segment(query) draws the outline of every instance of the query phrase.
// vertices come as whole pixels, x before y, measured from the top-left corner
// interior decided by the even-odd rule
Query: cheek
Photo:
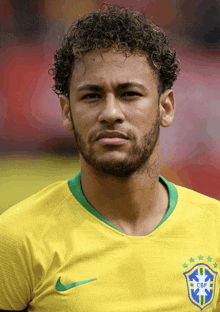
[[[93,125],[91,115],[87,114],[81,110],[78,110],[73,112],[73,120],[75,129],[79,135],[83,138],[83,140],[87,141],[88,139],[89,134],[91,133],[91,129]]]
[[[138,117],[134,116],[133,120],[132,118],[132,123],[136,130],[137,135],[140,139],[142,138],[152,130],[152,128],[154,128],[158,118],[157,114],[151,114],[144,112],[139,116]]]
[[[130,115],[130,122],[140,133],[143,130],[145,130],[150,127],[152,119],[152,114],[146,113],[146,112],[144,109],[143,111],[135,112],[134,113]]]
[[[88,124],[84,121],[80,120],[82,121],[80,123],[79,120],[75,123],[74,122],[75,128],[75,129],[78,133],[79,134],[85,138],[85,137],[88,133],[89,129],[88,131]]]

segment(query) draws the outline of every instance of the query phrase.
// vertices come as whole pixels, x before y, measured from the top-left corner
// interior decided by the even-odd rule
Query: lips
[[[115,131],[105,130],[107,131],[103,131],[99,133],[96,140],[99,140],[105,138],[109,139],[114,138],[112,139],[116,138],[127,139],[129,138],[123,133],[119,131]]]

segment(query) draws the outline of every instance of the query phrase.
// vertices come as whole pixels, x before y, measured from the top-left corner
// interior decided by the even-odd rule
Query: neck
[[[160,162],[159,152],[153,155],[152,155],[145,167],[145,168],[129,177],[125,178],[119,178],[114,176],[101,174],[95,170],[81,158],[81,182],[83,192],[88,201],[104,218],[125,232],[135,232],[137,228],[141,231],[143,223],[146,230],[146,221],[149,220],[150,228],[156,226],[155,222],[159,221],[160,222],[167,210],[168,206],[168,196],[164,186],[159,182]],[[124,230],[128,229],[129,226],[130,230]]]

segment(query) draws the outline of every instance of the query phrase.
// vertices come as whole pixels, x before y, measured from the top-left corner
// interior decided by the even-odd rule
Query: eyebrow
[[[94,91],[101,92],[102,90],[102,88],[100,86],[91,84],[88,84],[84,85],[78,88],[77,89],[78,92],[83,91]]]
[[[145,91],[146,89],[142,84],[134,82],[129,82],[125,83],[122,83],[117,86],[117,91],[122,91],[122,90],[134,87],[138,87]],[[104,89],[98,85],[91,84],[87,84],[82,86],[81,85],[78,89],[77,87],[77,92],[84,91],[93,91],[100,92]]]
[[[143,90],[147,89],[142,85],[142,84],[134,82],[126,82],[128,83],[123,83],[118,85],[117,88],[118,92],[119,91],[130,88],[134,87],[138,87],[142,89]]]

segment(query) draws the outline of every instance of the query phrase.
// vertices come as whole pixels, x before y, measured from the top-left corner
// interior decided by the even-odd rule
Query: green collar
[[[68,184],[69,188],[73,195],[82,206],[92,214],[103,222],[117,230],[122,233],[124,233],[122,231],[117,228],[105,219],[95,208],[91,206],[85,197],[82,191],[81,184],[81,169],[76,175],[68,180]],[[165,215],[161,221],[154,230],[167,220],[175,208],[177,202],[177,198],[178,196],[177,191],[174,185],[166,180],[163,176],[159,176],[160,182],[164,184],[167,187],[169,195],[169,207],[166,214]]]

